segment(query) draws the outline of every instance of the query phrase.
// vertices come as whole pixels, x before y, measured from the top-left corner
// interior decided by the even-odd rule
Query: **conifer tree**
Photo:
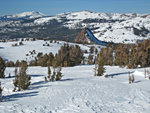
[[[48,62],[48,78],[50,82],[51,75],[50,62]]]
[[[1,82],[0,83],[0,103],[2,99],[2,93]]]
[[[99,53],[98,52],[98,49],[96,47],[95,49],[95,54]]]
[[[98,64],[97,68],[98,66],[97,72],[97,76],[102,76],[105,71],[104,64],[104,58],[102,54],[100,53],[98,56],[97,61],[97,66]]]
[[[18,70],[16,66],[15,68],[15,72],[14,70],[15,75],[15,79],[13,81],[14,87],[15,87],[13,91],[13,92],[17,90],[16,89],[18,86],[19,78],[18,74]]]
[[[90,50],[91,55],[94,51],[94,46],[91,46],[90,49]]]
[[[56,75],[55,69],[54,68],[53,73],[51,77],[51,81],[55,81]]]
[[[88,57],[88,64],[93,64],[93,55],[90,54]]]
[[[5,62],[0,56],[0,78],[5,78],[4,72],[6,68],[5,63]]]
[[[27,68],[28,68],[27,63],[26,61],[22,61],[20,66],[19,73],[17,73],[17,69],[15,67],[15,75],[14,86],[15,86],[14,90],[15,92],[17,87],[18,89],[18,91],[27,89],[29,87],[30,83],[31,77],[26,74]]]
[[[130,75],[129,76],[128,81],[129,79],[129,84],[131,84],[132,79]]]
[[[134,75],[132,75],[131,78],[132,83],[133,83],[135,79],[134,80]]]
[[[61,80],[62,76],[61,69],[61,67],[58,67],[56,77],[56,81]]]

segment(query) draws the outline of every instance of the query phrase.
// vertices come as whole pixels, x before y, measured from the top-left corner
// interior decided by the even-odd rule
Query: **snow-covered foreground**
[[[44,78],[47,74],[47,68],[41,67],[32,67],[28,68],[28,74],[32,76],[31,84],[28,90],[19,92],[12,92],[13,88],[13,78],[0,79],[4,88],[3,91],[3,102],[0,103],[0,113],[111,113],[149,113],[150,109],[150,81],[144,78],[144,69],[132,70],[116,67],[106,66],[106,74],[112,75],[110,74],[117,75],[112,78],[96,77],[92,76],[94,75],[93,69],[94,67],[93,65],[89,66],[84,66],[68,67],[62,69],[63,77],[61,81],[53,82],[44,82]],[[129,70],[131,72],[135,72],[135,83],[131,84],[128,84],[128,74]],[[12,76],[14,76],[14,68],[7,68],[5,73],[8,77],[8,73],[11,73]]]

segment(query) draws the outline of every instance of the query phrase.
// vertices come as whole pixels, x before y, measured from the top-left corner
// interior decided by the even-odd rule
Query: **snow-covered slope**
[[[96,77],[93,76],[94,74],[93,70],[94,66],[78,66],[74,67],[68,67],[62,69],[63,77],[61,81],[53,82],[44,82],[44,77],[47,76],[47,68],[41,67],[29,67],[27,73],[32,76],[31,84],[28,90],[24,91],[16,92],[12,92],[13,88],[13,78],[0,79],[2,83],[2,87],[4,87],[3,92],[3,102],[0,103],[0,113],[149,113],[150,109],[150,96],[149,94],[150,90],[149,85],[150,87],[150,81],[144,78],[144,69],[140,69],[134,73],[135,77],[135,83],[131,84],[128,83],[128,71],[134,72],[136,70],[131,70],[123,68],[106,66],[106,74],[114,74],[119,75],[112,78]],[[14,68],[7,68],[5,73],[7,77],[10,72],[12,77],[14,75]]]
[[[92,45],[85,45],[74,43],[70,43],[62,41],[56,41],[60,43],[54,43],[54,40],[53,43],[51,43],[48,41],[41,40],[37,40],[35,41],[23,41],[23,45],[15,46],[11,46],[17,43],[19,44],[20,41],[8,42],[5,43],[1,42],[0,43],[0,57],[4,58],[6,60],[10,61],[25,60],[30,61],[34,59],[35,59],[35,58],[39,52],[42,52],[43,54],[47,53],[48,55],[51,51],[54,55],[57,53],[61,46],[62,46],[66,43],[68,43],[70,45],[79,45],[80,47],[83,51],[86,50],[89,52],[90,46],[94,46]],[[99,51],[101,49],[98,47],[102,47],[103,46],[94,45]],[[30,53],[31,50],[31,53],[34,49],[36,53],[32,55]],[[45,45],[49,44],[49,46],[43,46],[44,43]],[[88,55],[89,54],[85,54],[86,58]]]
[[[39,12],[32,11],[30,12],[25,12],[17,14],[9,15],[4,16],[0,17],[0,20],[11,20],[16,19],[14,20],[19,19],[23,19],[30,18],[28,19],[39,18],[45,16],[45,15]]]
[[[149,39],[150,37],[150,14],[141,14],[131,13],[127,14],[111,13],[101,13],[86,11],[82,11],[80,12],[76,12],[62,13],[55,16],[44,16],[43,18],[43,14],[34,12],[27,12],[10,16],[10,17],[17,18],[13,21],[7,20],[7,16],[2,17],[3,21],[0,21],[0,38],[21,38],[26,37],[24,38],[31,37],[40,37],[47,38],[47,37],[54,38],[52,37],[58,38],[62,37],[67,38],[73,38],[70,40],[73,40],[77,34],[78,30],[80,30],[84,28],[89,28],[93,31],[95,36],[100,40],[108,42],[123,43],[134,43],[138,40]],[[21,21],[17,19],[18,17],[31,19],[30,21],[25,20],[21,20]],[[73,36],[71,35],[74,34]]]
[[[99,39],[107,42],[111,42],[110,41],[118,43],[122,42],[127,43],[134,43],[138,40],[142,40],[145,39],[150,38],[150,15],[148,14],[128,14],[110,13],[98,13],[87,11],[81,11],[83,12],[64,13],[54,16],[56,17],[51,18],[47,17],[48,18],[41,18],[34,21],[34,23],[40,24],[45,23],[54,19],[58,20],[59,22],[63,22],[65,18],[66,20],[63,24],[64,26],[69,28],[72,29],[84,28],[87,27],[91,29],[95,29],[93,31],[95,36]],[[139,30],[139,32],[146,32],[144,31],[140,31],[143,27],[148,30],[148,33],[144,34],[143,36],[139,33],[138,35],[134,33],[135,28]]]

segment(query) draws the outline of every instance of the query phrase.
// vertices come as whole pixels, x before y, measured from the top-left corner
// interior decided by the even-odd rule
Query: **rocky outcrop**
[[[78,43],[89,43],[88,39],[85,34],[86,32],[85,28],[84,30],[83,28],[82,30],[77,36],[75,39],[75,42]]]

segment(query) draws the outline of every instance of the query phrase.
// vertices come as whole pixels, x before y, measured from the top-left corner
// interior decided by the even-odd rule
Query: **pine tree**
[[[15,75],[15,79],[13,81],[14,87],[15,87],[13,91],[13,92],[17,90],[16,89],[18,86],[19,78],[18,74],[18,70],[16,66],[15,68],[15,72],[14,70]]]
[[[101,53],[98,55],[97,64],[98,65],[97,68],[98,66],[97,72],[97,76],[102,76],[105,71],[104,64],[104,58],[102,54]]]
[[[90,49],[90,50],[91,55],[94,51],[94,46],[91,46]]]
[[[2,91],[3,91],[1,87],[1,81],[0,84],[0,103],[2,100]]]
[[[5,63],[5,62],[0,56],[0,78],[5,78],[4,72],[6,68]]]
[[[15,92],[17,87],[18,89],[18,91],[27,89],[29,87],[30,83],[31,77],[26,74],[27,67],[28,69],[27,62],[26,61],[22,61],[21,64],[19,71],[19,75],[17,72],[17,68],[15,68],[15,75],[14,86],[15,86],[14,90]]]
[[[88,64],[93,64],[93,55],[89,54],[88,59]]]
[[[98,49],[96,47],[95,49],[95,54],[99,53],[98,52]]]
[[[132,79],[130,75],[129,76],[128,81],[129,79],[129,84],[131,84]]]
[[[94,70],[94,76],[97,76],[97,72],[98,66],[96,62],[95,63],[95,67],[93,68]]]
[[[26,61],[22,61],[21,65],[20,74],[19,72],[20,76],[19,74],[20,78],[20,86],[22,90],[24,90],[28,88],[30,84],[31,77],[26,74],[27,68],[28,68],[27,63]]]
[[[56,77],[56,81],[61,80],[62,76],[61,69],[61,67],[58,67]]]
[[[132,83],[133,83],[135,79],[134,80],[134,75],[132,75],[131,78]]]
[[[56,75],[55,69],[54,68],[53,73],[51,77],[51,81],[55,81]]]
[[[49,65],[48,67],[48,77],[47,77],[49,80],[50,82],[51,74],[51,70]]]

